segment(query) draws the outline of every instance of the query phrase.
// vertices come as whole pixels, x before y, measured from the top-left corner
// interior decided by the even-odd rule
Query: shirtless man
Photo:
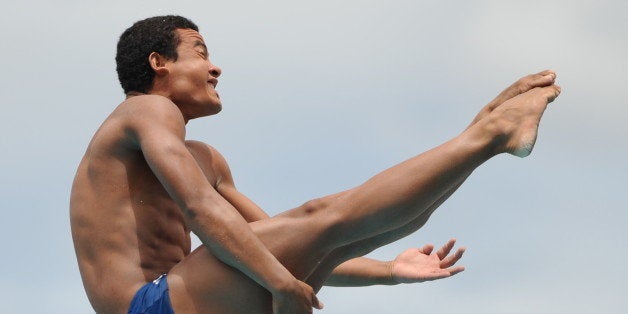
[[[271,218],[236,189],[226,161],[214,148],[199,142],[185,140],[185,127],[188,120],[219,113],[221,102],[215,88],[221,70],[210,62],[205,42],[193,23],[181,17],[163,16],[137,22],[121,35],[116,59],[119,78],[127,97],[103,123],[92,139],[78,168],[72,189],[70,211],[73,239],[83,282],[91,304],[98,313],[194,313],[308,313],[322,306],[314,294],[325,284],[346,286],[416,282],[447,277],[464,270],[461,266],[453,266],[462,254],[462,249],[452,254],[453,239],[434,254],[431,246],[405,251],[392,262],[382,262],[360,257],[376,248],[401,238],[419,229],[437,207],[445,201],[478,166],[497,154],[509,153],[523,157],[530,153],[536,139],[538,124],[547,105],[559,95],[561,89],[554,83],[556,74],[549,70],[520,79],[483,108],[466,130],[448,142],[380,173],[358,187],[311,201]],[[191,253],[190,231],[194,232],[204,244]]]

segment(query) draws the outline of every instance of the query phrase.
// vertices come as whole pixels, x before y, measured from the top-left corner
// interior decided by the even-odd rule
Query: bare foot
[[[552,70],[546,70],[541,72],[523,77],[518,80],[499,94],[499,95],[483,108],[481,110],[467,128],[469,128],[489,114],[496,108],[506,101],[518,95],[525,93],[530,90],[537,87],[543,87],[552,85],[555,81],[556,77],[556,73]]]
[[[561,90],[559,86],[553,84],[545,87],[537,87],[516,96],[506,101],[491,112],[490,116],[497,127],[504,136],[498,152],[506,152],[519,157],[526,157],[531,153],[537,138],[538,128],[541,118],[548,104],[554,100],[559,95]]]

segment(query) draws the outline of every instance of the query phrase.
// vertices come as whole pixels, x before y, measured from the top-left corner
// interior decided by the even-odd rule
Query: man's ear
[[[152,52],[148,57],[149,63],[152,69],[155,71],[156,75],[163,75],[167,74],[169,70],[166,66],[166,61],[168,61],[168,59],[156,52]]]

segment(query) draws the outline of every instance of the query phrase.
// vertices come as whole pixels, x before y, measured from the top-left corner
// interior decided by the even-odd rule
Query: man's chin
[[[212,114],[217,114],[222,111],[222,104],[220,103],[216,106],[215,107],[215,112]]]
[[[216,103],[212,103],[209,107],[208,105],[207,115],[213,115],[217,114],[222,111],[222,104],[220,101]]]

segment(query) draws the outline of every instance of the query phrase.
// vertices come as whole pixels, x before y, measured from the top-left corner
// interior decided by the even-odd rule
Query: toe
[[[561,90],[560,86],[554,84],[546,88],[545,87],[548,102],[552,102],[554,100],[560,95],[561,91]]]
[[[556,73],[551,70],[547,70],[533,75],[531,75],[530,82],[531,88],[538,87],[548,86],[554,83],[556,78]]]
[[[559,95],[561,90],[559,86],[554,84],[551,85],[542,87],[537,87],[531,90],[529,93],[533,93],[537,95],[537,97],[544,98],[549,102],[553,101]]]
[[[521,78],[515,84],[517,94],[522,94],[532,89],[539,87],[543,87],[551,85],[555,82],[556,75],[552,70],[547,70],[536,74],[532,74]]]
[[[556,76],[556,75],[555,71],[551,70],[552,69],[549,69],[542,71],[536,74],[536,75],[540,76],[553,75],[555,78]]]

